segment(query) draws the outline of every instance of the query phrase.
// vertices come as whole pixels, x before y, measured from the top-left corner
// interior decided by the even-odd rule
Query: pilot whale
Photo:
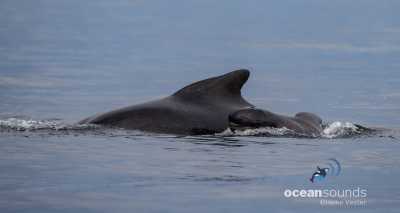
[[[323,130],[322,123],[322,119],[316,115],[312,113],[306,112],[302,112],[298,113],[293,117],[282,115],[277,114],[266,110],[254,108],[248,108],[246,109],[242,109],[232,113],[228,116],[230,129],[234,131],[237,130],[243,130],[247,129],[265,127],[280,128],[284,127],[300,135],[316,137],[316,136],[320,136]]]
[[[164,98],[136,105],[130,106],[87,118],[79,122],[79,124],[96,124],[113,127],[145,131],[148,132],[187,135],[210,134],[221,132],[227,129],[229,125],[228,115],[243,108],[253,107],[253,105],[247,102],[241,95],[241,88],[249,78],[250,72],[244,69],[240,69],[220,76],[210,78],[190,84],[171,95]]]

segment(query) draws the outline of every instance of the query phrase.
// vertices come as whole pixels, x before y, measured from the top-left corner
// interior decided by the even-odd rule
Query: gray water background
[[[369,126],[390,128],[394,130],[390,137],[369,137],[322,139],[270,138],[264,137],[215,137],[211,136],[189,137],[162,136],[143,134],[80,134],[17,132],[0,134],[0,212],[283,212],[336,211],[375,212],[396,212],[400,204],[400,188],[397,180],[400,173],[398,150],[398,129],[400,121],[400,21],[398,1],[225,1],[98,1],[0,0],[0,119],[16,118],[40,120],[55,119],[72,124],[89,115],[165,96],[192,82],[240,68],[251,70],[251,77],[243,89],[243,97],[259,107],[285,114],[293,114],[299,111],[311,111],[328,121],[348,121]],[[368,205],[360,207],[320,207],[318,199],[289,199],[282,196],[286,188],[317,188],[349,188],[360,187],[368,189]],[[337,158],[342,165],[342,174],[318,185],[311,184],[308,179],[318,165],[323,165],[328,158]]]

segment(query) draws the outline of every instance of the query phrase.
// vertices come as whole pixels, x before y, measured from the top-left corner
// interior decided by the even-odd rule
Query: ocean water
[[[166,1],[100,0],[22,1],[1,0],[0,8],[0,212],[311,212],[397,212],[400,205],[399,165],[400,117],[400,19],[398,1],[305,1]],[[243,96],[254,105],[274,112],[291,115],[301,111],[313,112],[321,116],[328,125],[322,138],[299,138],[288,135],[281,129],[261,129],[236,133],[226,131],[217,135],[187,136],[162,135],[93,126],[76,125],[77,121],[93,114],[167,96],[189,83],[228,72],[240,68],[250,69],[251,77],[242,90]],[[302,197],[284,196],[295,190],[326,190],[333,193],[350,190],[353,197]],[[328,176],[313,184],[310,179],[318,166],[329,168]],[[375,134],[359,134],[352,128],[354,123],[383,130]],[[353,192],[365,190],[365,197],[355,196]]]

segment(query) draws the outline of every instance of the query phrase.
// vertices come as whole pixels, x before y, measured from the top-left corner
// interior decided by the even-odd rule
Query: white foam
[[[322,135],[304,135],[297,133],[294,131],[284,127],[282,128],[278,128],[264,127],[251,129],[239,130],[232,131],[230,128],[226,129],[225,131],[218,134],[220,136],[270,136],[272,137],[277,136],[300,137],[310,137],[314,138],[318,137],[329,138],[334,138],[347,136],[361,133],[357,126],[350,122],[344,122],[336,121],[326,125],[321,134]]]
[[[218,135],[223,136],[259,136],[263,135],[274,136],[278,136],[291,135],[295,134],[295,132],[291,130],[284,127],[282,128],[274,128],[266,127],[262,127],[260,128],[249,129],[241,130],[235,130],[234,132],[229,128],[225,130],[225,131],[218,134]]]
[[[54,121],[40,121],[29,119],[29,120],[14,118],[7,118],[9,119],[1,120],[0,121],[0,127],[7,128],[9,128],[22,131],[22,130],[35,129],[40,129],[51,128],[57,125],[58,124]]]
[[[36,120],[30,119],[12,118],[8,118],[6,119],[0,119],[0,129],[10,129],[18,131],[40,130],[73,130],[86,129],[92,127],[91,125],[70,125],[60,122],[62,121],[56,120]]]
[[[331,123],[327,124],[320,135],[311,135],[313,136],[299,134],[294,131],[284,127],[282,128],[276,128],[266,127],[233,131],[229,128],[223,132],[216,134],[219,136],[267,136],[272,137],[276,136],[279,137],[283,136],[294,137],[313,137],[334,138],[347,136],[361,133],[360,129],[355,125],[353,123],[336,121]],[[71,125],[65,124],[58,120],[35,120],[31,119],[11,118],[5,119],[0,119],[0,129],[10,129],[18,131],[41,130],[84,130],[89,129],[96,128],[96,125]]]
[[[344,122],[336,121],[327,125],[324,129],[322,133],[322,136],[328,138],[334,138],[351,134],[360,133],[359,129],[353,123],[349,122]]]

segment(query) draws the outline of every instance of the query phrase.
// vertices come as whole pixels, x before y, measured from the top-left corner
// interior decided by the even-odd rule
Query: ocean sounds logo
[[[309,180],[313,183],[323,181],[328,176],[339,176],[339,175],[341,172],[341,165],[338,160],[337,160],[334,158],[330,158],[326,164],[326,166],[321,168],[322,167],[317,166],[316,170],[312,175]]]
[[[303,189],[288,189],[284,190],[284,196],[287,198],[294,198],[297,200],[302,198],[307,199],[320,199],[319,202],[321,206],[365,206],[367,203],[367,199],[368,193],[366,189],[358,187],[356,188],[343,188],[337,189],[333,188]],[[311,176],[309,179],[312,183],[320,182],[325,180],[329,177],[334,176],[339,176],[342,170],[341,164],[334,158],[329,158],[326,163],[322,166],[318,165],[315,172]]]

